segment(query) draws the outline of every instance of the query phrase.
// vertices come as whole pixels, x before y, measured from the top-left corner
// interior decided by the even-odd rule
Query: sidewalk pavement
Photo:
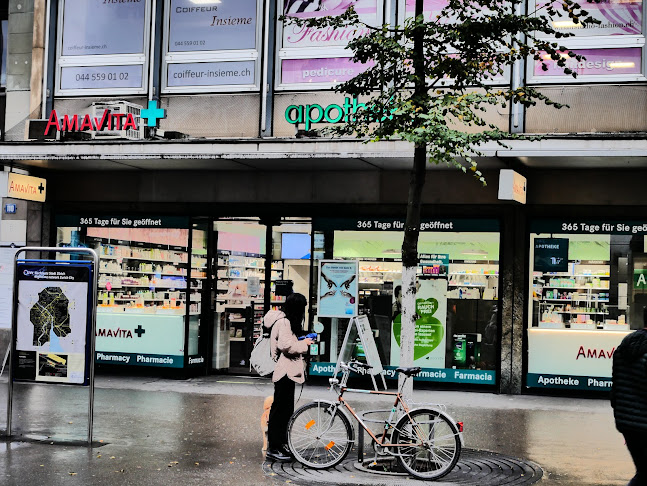
[[[263,475],[260,422],[264,397],[273,393],[273,386],[268,379],[220,375],[213,375],[181,381],[146,377],[96,376],[93,447],[69,442],[74,439],[84,441],[87,436],[88,388],[49,385],[16,385],[14,390],[13,438],[0,442],[0,485],[167,485],[204,484],[241,486],[284,484],[284,480]],[[611,408],[607,400],[505,395],[456,391],[415,390],[415,402],[445,403],[449,415],[465,424],[466,448],[487,450],[537,462],[544,470],[543,484],[571,486],[625,485],[634,473],[634,467],[620,434],[615,430]],[[390,407],[392,400],[381,397],[349,394],[347,398],[356,410]],[[297,387],[298,406],[316,398],[332,398],[326,387],[307,384],[303,389]],[[0,430],[5,431],[7,382],[0,380]]]

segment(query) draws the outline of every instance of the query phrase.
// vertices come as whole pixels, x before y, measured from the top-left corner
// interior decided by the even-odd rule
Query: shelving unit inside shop
[[[114,244],[99,241],[96,247],[100,257],[98,302],[100,311],[110,308],[111,311],[138,312],[146,314],[163,314],[184,315],[187,299],[188,253],[186,247],[178,247],[132,242],[119,241]],[[190,308],[190,314],[198,314],[200,310]]]
[[[594,329],[616,329],[625,325],[624,314],[616,319],[611,318],[617,314],[617,305],[610,305],[610,267],[608,263],[602,264],[590,264],[583,262],[570,262],[568,272],[533,273],[533,300],[535,301],[539,319],[535,320],[540,328],[596,330]]]

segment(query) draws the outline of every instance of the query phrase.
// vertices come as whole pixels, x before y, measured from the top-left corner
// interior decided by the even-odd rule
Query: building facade
[[[282,306],[289,288],[308,296],[307,327],[321,334],[311,353],[310,374],[327,375],[344,352],[363,360],[367,355],[360,342],[342,346],[352,313],[367,315],[380,359],[390,377],[398,363],[400,250],[413,147],[406,143],[321,138],[309,130],[339,121],[343,111],[357,109],[360,102],[334,92],[333,86],[359,72],[343,45],[356,31],[319,31],[282,24],[280,14],[336,15],[334,1],[324,11],[317,2],[242,0],[213,2],[189,0],[12,0],[0,14],[3,48],[0,99],[2,103],[2,229],[3,269],[0,328],[10,328],[12,245],[88,246],[101,254],[96,363],[107,366],[167,367],[186,375],[216,371],[249,372],[248,358],[264,311]],[[580,74],[576,79],[522,61],[497,82],[502,85],[531,86],[571,108],[558,110],[546,106],[493,108],[486,119],[509,132],[546,135],[541,142],[512,141],[507,148],[487,146],[478,162],[489,184],[484,189],[460,172],[429,165],[420,238],[419,301],[437,301],[420,320],[415,359],[425,370],[420,379],[511,394],[544,389],[609,390],[612,352],[626,333],[641,327],[645,292],[647,213],[641,190],[646,174],[647,88],[644,57],[644,12],[639,1],[591,6],[601,25],[577,30],[566,46],[587,56],[587,61],[568,65]],[[358,262],[351,313],[331,312],[329,302],[341,298],[322,291],[322,262]],[[356,7],[366,24],[401,21],[414,10],[410,0],[357,0]],[[521,191],[526,204],[500,198],[501,172],[511,169],[526,179]],[[14,191],[21,175],[45,180],[28,194]],[[439,8],[437,2],[425,2],[425,15],[433,17]],[[563,22],[555,27],[574,30]]]

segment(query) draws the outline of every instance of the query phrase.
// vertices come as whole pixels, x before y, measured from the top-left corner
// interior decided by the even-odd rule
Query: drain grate
[[[285,463],[277,463],[266,461],[263,466],[266,475],[279,477],[300,485],[317,484],[332,484],[354,486],[413,486],[433,484],[437,486],[462,484],[479,486],[526,485],[532,484],[540,480],[543,474],[541,467],[533,462],[491,452],[467,449],[463,449],[460,459],[453,471],[439,481],[430,482],[412,479],[408,476],[372,473],[353,459],[347,459],[335,468],[320,470],[309,469],[297,462]]]

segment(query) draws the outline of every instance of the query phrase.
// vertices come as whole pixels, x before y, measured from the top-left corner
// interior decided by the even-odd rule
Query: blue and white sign
[[[140,64],[138,65],[85,66],[77,66],[63,67],[61,70],[61,78],[60,85],[62,90],[87,89],[138,88],[142,86],[142,78],[143,66]]]
[[[63,8],[63,35],[60,55],[65,56],[98,55],[133,54],[144,54],[144,42],[147,0],[131,0],[126,2],[113,0],[65,0]]]
[[[358,314],[358,261],[334,260],[321,260],[319,268],[318,305],[317,312],[319,317],[327,317],[350,318]]]
[[[5,214],[15,214],[17,211],[17,205],[15,204],[6,204],[4,210]]]
[[[231,61],[229,62],[182,63],[177,64],[173,63],[168,63],[168,80],[167,84],[169,87],[192,86],[212,86],[235,85],[253,85],[255,76],[255,61]]]
[[[170,17],[170,32],[168,48],[169,52],[208,51],[252,49],[256,47],[257,0],[226,0],[198,3],[193,0],[171,0]]]

